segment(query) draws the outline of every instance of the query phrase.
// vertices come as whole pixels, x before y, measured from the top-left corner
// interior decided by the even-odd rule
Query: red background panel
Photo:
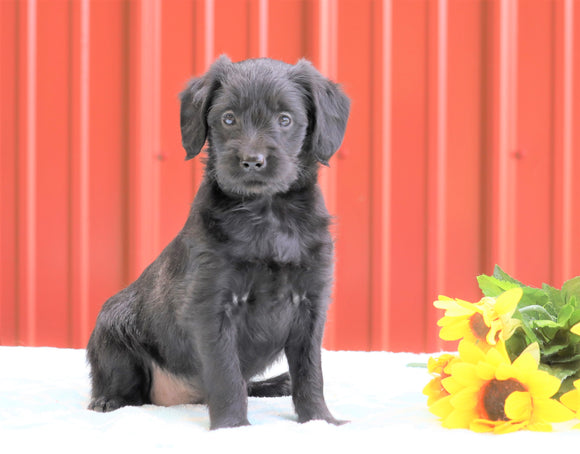
[[[0,344],[84,347],[103,301],[135,278],[182,227],[203,172],[201,160],[184,161],[179,128],[179,94],[190,77],[202,74],[216,57],[224,52],[234,60],[268,56],[293,63],[307,57],[326,75],[341,84],[353,102],[344,144],[319,178],[330,210],[336,218],[336,281],[324,345],[331,349],[430,351],[454,346],[438,342],[434,301],[439,293],[476,301],[480,296],[475,277],[492,271],[495,263],[532,286],[546,282],[557,286],[580,271],[580,155],[577,150],[580,127],[580,9],[573,0],[357,0],[129,0],[93,1],[3,0],[0,7]]]

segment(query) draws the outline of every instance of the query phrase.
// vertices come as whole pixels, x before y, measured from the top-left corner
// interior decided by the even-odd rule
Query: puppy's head
[[[295,185],[315,178],[318,163],[327,164],[342,142],[349,113],[349,100],[336,84],[325,78],[305,59],[292,66],[276,60],[258,59],[233,63],[223,55],[210,68],[206,74],[191,81],[181,96],[181,128],[183,145],[187,152],[186,160],[195,157],[201,150],[207,138],[209,144],[208,173],[226,193],[240,195],[264,195],[285,192]]]

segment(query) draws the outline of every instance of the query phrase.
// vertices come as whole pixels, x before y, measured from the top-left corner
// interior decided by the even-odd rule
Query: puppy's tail
[[[286,372],[278,376],[261,381],[251,382],[248,385],[248,395],[251,397],[278,397],[291,395],[291,381],[289,373]]]

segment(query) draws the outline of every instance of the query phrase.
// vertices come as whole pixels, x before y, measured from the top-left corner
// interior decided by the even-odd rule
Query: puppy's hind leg
[[[251,397],[279,397],[291,395],[292,391],[291,379],[289,373],[284,373],[282,374],[262,381],[250,382],[248,385],[248,395]]]
[[[151,381],[150,374],[141,361],[134,357],[129,350],[115,342],[98,343],[93,341],[92,337],[87,350],[87,355],[91,366],[92,398],[89,404],[88,409],[100,412],[109,412],[128,405],[137,406],[150,403],[149,389]]]

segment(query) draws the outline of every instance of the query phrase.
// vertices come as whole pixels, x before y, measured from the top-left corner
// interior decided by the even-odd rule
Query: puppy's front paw
[[[225,428],[231,428],[247,426],[251,425],[247,419],[239,420],[232,420],[226,419],[221,421],[211,421],[210,430],[213,430]]]
[[[88,409],[99,412],[108,412],[116,410],[124,405],[118,400],[113,398],[108,398],[101,396],[102,397],[93,398],[89,404]]]
[[[338,426],[350,423],[350,420],[338,420],[334,418],[332,418],[329,420],[327,419],[326,421],[331,424],[337,425]]]
[[[346,424],[351,422],[348,420],[339,420],[333,417],[329,412],[323,412],[319,414],[313,414],[306,416],[305,415],[299,416],[298,423],[304,423],[315,420],[321,420],[325,421],[330,424],[336,425],[338,426]]]

